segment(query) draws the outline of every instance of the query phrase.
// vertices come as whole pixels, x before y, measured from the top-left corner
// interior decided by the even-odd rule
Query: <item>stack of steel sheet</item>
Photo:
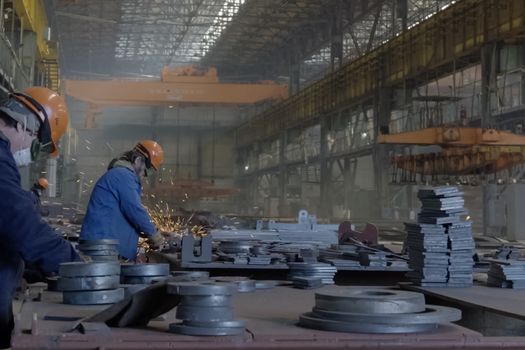
[[[78,249],[84,254],[89,256],[93,261],[118,261],[118,247],[119,241],[114,239],[100,239],[98,240],[80,240],[78,245]]]
[[[414,271],[409,273],[408,277],[416,284],[424,286],[454,286],[459,287],[472,285],[474,242],[472,237],[471,222],[461,221],[460,216],[465,214],[463,194],[455,187],[437,187],[426,189],[422,189],[417,193],[423,207],[418,215],[418,224],[405,223],[408,236],[407,240],[410,260],[409,265]]]
[[[288,279],[292,281],[297,288],[314,288],[319,286],[319,279],[322,285],[334,284],[334,278],[337,271],[337,268],[329,264],[323,263],[289,263],[288,265],[290,269]]]
[[[525,261],[509,260],[504,261],[492,261],[488,274],[487,285],[490,286],[502,288],[508,288],[521,289],[525,288]]]
[[[339,288],[315,293],[315,305],[311,311],[301,315],[299,319],[299,325],[304,327],[328,331],[343,332],[374,333],[411,333],[428,331],[437,328],[439,324],[461,320],[461,311],[453,308],[430,305],[425,305],[424,296],[420,293],[381,289]]]
[[[409,266],[413,271],[406,275],[416,284],[424,286],[441,285],[446,284],[447,279],[449,259],[447,246],[448,244],[448,239],[445,232],[445,228],[440,225],[420,224],[416,224],[404,223],[408,234],[407,238],[409,259]]]
[[[384,267],[388,266],[387,252],[376,252],[364,251],[360,251],[359,253],[360,265],[364,266],[379,267]]]
[[[169,264],[121,264],[121,284],[150,284],[154,282],[158,281],[164,278],[168,278],[170,273],[169,268]]]
[[[170,325],[170,332],[188,335],[206,335],[211,336],[234,335],[242,335],[245,330],[245,322],[241,320],[235,320],[234,315],[232,301],[232,296],[238,291],[238,285],[226,283],[196,282],[176,282],[174,283],[168,283],[168,293],[179,295],[182,297],[176,311],[176,318],[183,321],[180,323],[174,323]]]
[[[449,249],[449,261],[447,285],[450,286],[459,286],[457,287],[469,286],[473,284],[473,258],[475,245],[472,234],[471,222],[464,221],[447,225],[447,229]]]
[[[57,290],[63,291],[63,304],[83,305],[106,304],[116,303],[124,298],[124,290],[119,288],[120,276],[119,278],[120,268],[118,262],[94,262],[90,263],[78,262],[72,262],[68,263],[62,263],[59,268],[60,277],[57,281]]]

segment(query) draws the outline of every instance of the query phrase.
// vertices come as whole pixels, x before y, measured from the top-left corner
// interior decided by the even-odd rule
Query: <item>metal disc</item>
[[[232,307],[232,295],[209,295],[207,296],[183,296],[180,305],[186,306],[209,307]]]
[[[374,314],[352,313],[332,311],[327,311],[314,307],[312,311],[312,315],[320,318],[348,322],[357,322],[383,324],[418,324],[441,323],[457,321],[461,319],[461,310],[453,308],[431,305],[427,305],[426,311],[419,313],[395,314]]]
[[[188,321],[183,321],[182,324],[185,325],[194,327],[215,328],[243,328],[246,326],[246,322],[242,320],[232,320],[230,321],[222,321],[210,322]]]
[[[80,250],[84,252],[96,251],[105,250],[116,250],[118,247],[118,245],[100,245],[96,244],[92,245],[84,244],[80,244],[76,247]]]
[[[90,256],[118,256],[118,251],[116,250],[113,249],[109,250],[92,250],[82,251],[86,254]]]
[[[370,314],[411,313],[420,312],[425,311],[425,304],[424,295],[420,293],[385,289],[368,289],[346,288],[339,288],[315,293],[315,304],[317,308],[329,311],[339,311]]]
[[[242,335],[245,331],[245,327],[237,327],[239,328],[232,327],[216,328],[214,327],[210,328],[200,327],[196,327],[180,324],[170,324],[170,332],[179,334],[199,336],[225,336]]]
[[[234,295],[237,291],[237,286],[233,284],[206,282],[168,282],[168,293],[172,294],[185,295]]]
[[[121,301],[124,297],[124,288],[119,288],[111,290],[91,291],[74,291],[63,292],[63,303],[73,305],[89,305],[106,304],[110,304],[115,303]]]
[[[255,283],[255,288],[258,289],[271,289],[275,287],[279,284],[279,282],[274,280],[257,280]]]
[[[145,277],[137,276],[122,276],[121,275],[120,280],[122,284],[151,284],[167,278],[167,276],[143,276]]]
[[[176,318],[181,320],[192,321],[201,321],[205,322],[216,321],[227,321],[232,320],[234,316],[232,307],[205,307],[186,306],[179,304],[176,311]]]
[[[213,279],[217,282],[229,283],[233,283],[237,285],[238,289],[238,292],[242,293],[255,291],[256,289],[255,285],[256,281],[243,277],[225,276],[223,277],[214,277]]]
[[[172,271],[170,272],[173,277],[187,277],[188,281],[193,280],[205,280],[209,278],[209,272],[207,271]]]
[[[412,333],[429,331],[435,329],[438,325],[433,323],[429,324],[379,324],[359,322],[346,322],[330,320],[316,317],[310,313],[307,313],[300,316],[299,325],[304,327],[326,331],[360,333]]]
[[[162,276],[169,275],[169,264],[122,264],[121,267],[121,276]]]
[[[119,240],[117,239],[97,239],[95,240],[79,240],[79,245],[117,245],[119,244]]]
[[[120,283],[120,279],[118,275],[111,276],[103,276],[81,277],[60,277],[57,282],[57,289],[60,291],[74,291],[97,290],[101,290],[118,288]]]
[[[110,255],[106,256],[90,256],[93,262],[119,262],[119,258],[118,255]]]
[[[78,277],[97,276],[120,275],[120,265],[116,262],[92,262],[88,263],[84,262],[69,262],[65,263],[61,263],[59,269],[59,273],[61,277]]]

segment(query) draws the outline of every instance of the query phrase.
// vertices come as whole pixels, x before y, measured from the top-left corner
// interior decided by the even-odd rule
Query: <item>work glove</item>
[[[157,230],[157,232],[153,235],[149,237],[150,244],[152,248],[156,250],[162,247],[165,241],[164,237],[161,232],[162,231]]]

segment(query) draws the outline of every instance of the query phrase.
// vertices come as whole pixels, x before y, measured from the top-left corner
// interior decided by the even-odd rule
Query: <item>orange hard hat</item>
[[[47,179],[42,177],[37,180],[37,184],[44,189],[47,189],[49,185],[48,181]]]
[[[38,116],[42,122],[41,132],[39,132],[39,137],[40,141],[50,146],[48,152],[56,155],[58,150],[57,145],[59,140],[67,130],[69,119],[69,115],[64,98],[54,91],[44,87],[29,87],[22,93],[14,93],[13,96]],[[48,133],[49,136],[43,135]]]
[[[150,140],[142,140],[137,143],[134,149],[146,157],[147,167],[152,167],[156,170],[158,170],[164,159],[164,152],[162,148],[156,141]]]

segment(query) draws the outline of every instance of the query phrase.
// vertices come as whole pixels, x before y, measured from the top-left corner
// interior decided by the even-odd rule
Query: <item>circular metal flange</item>
[[[433,323],[427,324],[379,324],[359,322],[345,322],[316,317],[310,313],[301,314],[298,324],[303,327],[327,331],[339,332],[362,333],[413,333],[430,331],[438,327],[438,325]]]
[[[81,251],[88,253],[92,251],[111,250],[116,250],[118,249],[118,245],[100,245],[96,244],[92,245],[84,244],[80,244],[76,247]]]
[[[120,275],[120,265],[116,262],[92,262],[88,263],[84,262],[69,262],[65,263],[61,263],[59,269],[59,273],[61,277],[78,277],[97,276]]]
[[[245,277],[239,277],[227,276],[225,277],[216,277],[212,278],[217,282],[226,283],[232,283],[236,284],[238,288],[238,292],[243,293],[252,292],[256,290],[256,286],[255,285],[256,281]]]
[[[139,276],[122,276],[121,275],[120,280],[122,284],[153,284],[151,283],[162,281],[168,278],[168,276],[143,276],[145,277]]]
[[[73,305],[91,305],[108,304],[112,304],[121,301],[124,297],[124,289],[119,288],[111,290],[91,291],[68,291],[63,292],[63,303]]]
[[[109,255],[107,256],[90,256],[91,260],[94,262],[119,262],[119,258],[118,255]]]
[[[79,240],[79,245],[119,245],[119,240],[117,239],[97,239],[93,240]]]
[[[200,296],[186,295],[188,296],[183,296],[180,305],[192,307],[194,306],[199,307],[232,307],[232,295],[216,295]]]
[[[237,291],[237,286],[234,284],[221,283],[205,282],[168,282],[168,286],[167,290],[169,294],[188,295],[234,295]]]
[[[455,308],[431,305],[427,305],[425,311],[418,313],[396,314],[374,314],[352,313],[332,311],[323,310],[316,307],[314,307],[311,314],[316,317],[345,322],[356,322],[380,324],[418,324],[441,323],[457,321],[461,319],[461,311]]]
[[[279,281],[271,280],[258,280],[256,281],[255,282],[255,287],[257,290],[260,289],[271,289],[279,285]]]
[[[149,276],[165,276],[169,275],[169,264],[121,264],[121,276],[138,276],[142,277]]]
[[[345,288],[331,289],[315,293],[315,305],[317,308],[329,311],[339,311],[368,314],[384,314],[413,313],[425,311],[425,304],[424,295],[420,293],[404,291],[384,289],[367,289]]]
[[[114,249],[109,249],[111,250],[82,250],[86,255],[93,256],[118,256],[118,251]]]
[[[209,272],[207,271],[171,271],[170,274],[174,277],[182,277],[180,278],[186,277],[188,281],[195,280],[205,280],[209,279]]]
[[[176,310],[176,318],[181,320],[192,321],[210,322],[211,321],[228,321],[232,320],[234,316],[232,307],[207,307],[185,306],[180,303]]]
[[[212,322],[204,321],[206,322],[192,321],[184,321],[183,320],[182,325],[192,326],[194,327],[215,328],[245,328],[246,324],[246,322],[242,320],[232,320],[228,321],[220,321]]]
[[[174,324],[170,324],[169,331],[173,333],[196,336],[227,336],[242,335],[245,331],[245,327],[227,327],[219,328],[213,327],[209,328],[203,327],[197,327],[181,324]]]
[[[118,275],[114,275],[110,276],[102,276],[80,277],[60,277],[57,282],[57,290],[62,291],[76,291],[97,290],[101,290],[118,288],[120,283],[120,279]]]

